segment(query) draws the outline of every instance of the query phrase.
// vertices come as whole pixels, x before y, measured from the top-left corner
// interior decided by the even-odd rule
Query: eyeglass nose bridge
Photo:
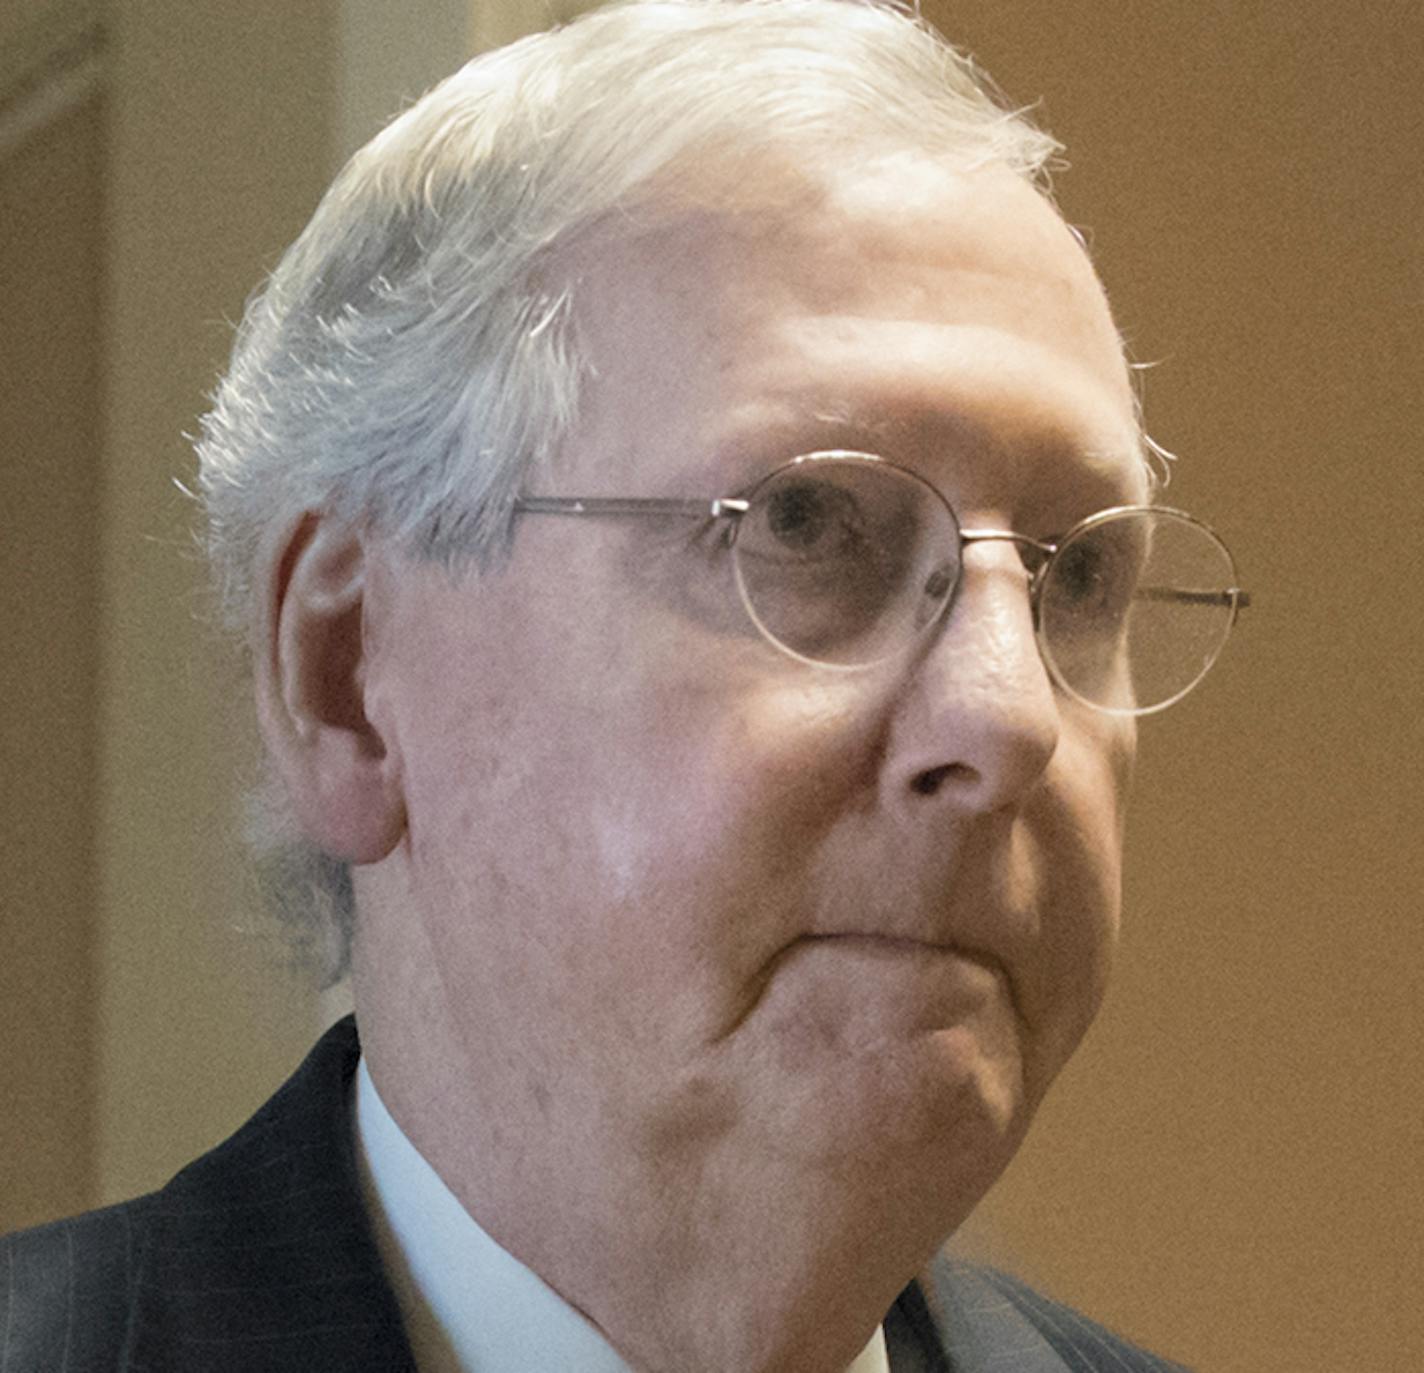
[[[992,529],[959,529],[959,539],[961,548],[970,544],[997,541],[1006,541],[1017,545],[1029,575],[1031,588],[1035,590],[1049,561],[1058,550],[1059,544],[1037,539],[1015,531]]]
[[[1028,576],[1028,590],[1033,626],[1036,636],[1040,628],[1039,617],[1039,590],[1046,568],[1059,547],[1057,543],[1037,539],[1016,531],[986,528],[973,529],[957,528],[958,547],[951,579],[950,593],[933,621],[939,621],[956,599],[962,577],[963,549],[970,544],[992,542],[1010,542],[1018,548]],[[926,621],[922,627],[928,628],[930,621]]]

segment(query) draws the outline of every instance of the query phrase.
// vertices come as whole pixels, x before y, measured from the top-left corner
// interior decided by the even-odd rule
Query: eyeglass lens
[[[1120,713],[1145,713],[1173,703],[1199,681],[1216,659],[1232,627],[1234,568],[1228,551],[1210,531],[1183,514],[1167,510],[1138,510],[1107,515],[1085,524],[1064,541],[1045,569],[1038,603],[1040,643],[1050,667],[1065,688],[1098,707]]]
[[[876,662],[899,651],[940,614],[958,581],[959,532],[948,506],[920,479],[869,459],[847,458],[805,462],[773,473],[756,491],[736,530],[734,553],[739,584],[752,617],[770,638],[797,656],[828,665],[853,666]]]
[[[869,665],[902,651],[945,611],[958,581],[961,556],[959,529],[952,510],[934,488],[911,473],[866,456],[802,460],[769,476],[752,494],[749,510],[738,522],[733,545],[737,577],[749,613],[764,633],[785,650],[808,661],[835,666]],[[1067,691],[1102,709],[1133,714],[1159,709],[1184,695],[1211,666],[1230,630],[1234,613],[1232,561],[1209,529],[1168,509],[1106,513],[1076,528],[1042,569],[1037,595],[1039,648],[1051,673]]]

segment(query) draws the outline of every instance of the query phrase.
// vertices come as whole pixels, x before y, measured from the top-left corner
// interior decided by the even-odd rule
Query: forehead
[[[689,480],[753,480],[777,459],[816,447],[867,447],[960,482],[976,472],[1017,487],[1063,476],[1102,481],[1105,496],[1140,498],[1141,446],[1130,382],[1106,300],[1081,246],[1044,199],[1020,178],[1004,171],[955,172],[927,158],[887,157],[828,177],[790,210],[771,205],[730,214],[702,210],[603,250],[579,272],[580,325],[594,365],[571,461],[587,481],[624,492],[685,491]]]

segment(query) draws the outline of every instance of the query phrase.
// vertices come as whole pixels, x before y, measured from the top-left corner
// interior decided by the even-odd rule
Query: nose
[[[1038,650],[1033,626],[1028,577],[1020,557],[1010,544],[987,543],[967,545],[960,580],[948,617],[915,662],[892,726],[885,784],[894,790],[893,805],[919,810],[928,805],[984,814],[1015,806],[1041,777],[1057,747],[1060,729],[1059,702]]]

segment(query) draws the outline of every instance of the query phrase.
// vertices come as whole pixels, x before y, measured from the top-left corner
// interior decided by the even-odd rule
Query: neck
[[[606,1124],[583,1122],[583,1162],[572,1170],[531,1131],[503,1133],[493,1112],[464,1093],[423,1090],[421,1084],[449,1081],[450,1057],[431,1055],[431,1041],[404,1045],[378,1033],[381,1019],[361,1015],[363,1042],[374,1079],[396,1121],[477,1222],[498,1242],[597,1326],[633,1367],[647,1372],[843,1373],[863,1348],[901,1291],[930,1258],[944,1234],[926,1220],[939,1209],[890,1180],[830,1174],[812,1177],[742,1153],[735,1131],[713,1148],[693,1148],[663,1137],[654,1148],[632,1149]],[[545,1133],[567,1140],[568,1132],[552,1119]]]

